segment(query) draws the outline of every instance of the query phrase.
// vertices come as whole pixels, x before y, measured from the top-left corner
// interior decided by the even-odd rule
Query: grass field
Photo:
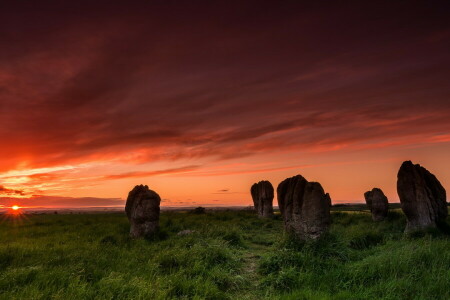
[[[404,216],[399,212],[390,213],[388,221],[373,223],[369,214],[360,212],[332,212],[333,224],[329,233],[317,242],[299,243],[284,235],[280,215],[272,220],[261,220],[250,211],[225,211],[198,215],[180,212],[164,212],[161,216],[161,232],[151,240],[133,240],[128,237],[129,224],[124,214],[29,215],[19,223],[4,219],[0,226],[0,299],[163,299],[172,298],[195,299],[450,299],[450,236],[436,231],[405,237],[403,231],[405,224]],[[193,234],[178,237],[177,232],[186,229],[195,230]]]

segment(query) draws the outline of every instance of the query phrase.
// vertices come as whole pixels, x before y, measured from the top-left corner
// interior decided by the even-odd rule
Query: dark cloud
[[[0,136],[0,171],[10,170],[25,161],[30,168],[114,158],[145,148],[140,158],[143,162],[211,157],[217,159],[227,159],[283,150],[353,148],[383,145],[399,142],[426,143],[425,137],[435,137],[450,132],[449,86],[447,82],[450,75],[448,3],[444,1],[380,2],[373,3],[357,1],[351,4],[307,5],[294,1],[222,2],[214,1],[190,3],[140,2],[124,5],[113,3],[34,3],[18,1],[0,6]],[[151,171],[104,176],[109,179],[153,175]]]
[[[9,189],[1,185],[0,186],[0,196],[1,194],[6,195],[25,195],[25,192],[21,190],[11,189]]]
[[[39,195],[35,195],[28,198],[19,198],[21,199],[6,197],[0,197],[0,206],[2,205],[8,207],[8,206],[20,204],[21,207],[28,208],[49,207],[53,208],[72,207],[97,207],[101,206],[108,207],[120,207],[125,205],[125,200],[118,198],[107,198],[85,197],[79,197],[81,198],[74,197],[52,196]]]
[[[229,189],[222,189],[212,193],[213,194],[221,194],[225,195],[238,194],[245,194],[247,193],[237,192],[233,192]],[[200,171],[199,173],[194,173],[190,175],[194,176],[205,176],[205,173]],[[236,174],[240,173],[238,172],[234,173]],[[225,173],[220,173],[223,174],[227,174]],[[258,172],[257,170],[256,172]]]
[[[199,166],[193,165],[192,166],[188,166],[177,168],[160,170],[144,172],[132,172],[120,174],[108,175],[102,177],[101,179],[109,180],[114,179],[119,179],[137,177],[143,177],[160,175],[169,174],[174,174],[179,173],[190,172],[195,170],[199,168]]]
[[[222,189],[220,190],[219,190],[215,192],[211,193],[214,194],[235,194],[229,191],[231,190],[227,189]]]

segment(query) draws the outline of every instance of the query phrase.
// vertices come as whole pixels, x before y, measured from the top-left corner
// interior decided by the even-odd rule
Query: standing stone
[[[364,195],[366,203],[372,214],[372,219],[375,221],[381,221],[385,219],[387,217],[389,208],[388,205],[388,200],[386,196],[384,194],[381,189],[377,188],[373,188],[371,191],[367,191]]]
[[[260,182],[253,184],[251,188],[251,193],[253,200],[255,209],[259,217],[269,218],[273,216],[273,207],[274,189],[272,185],[269,181],[260,181]]]
[[[160,196],[155,192],[149,189],[147,185],[137,185],[129,193],[126,204],[125,210],[131,226],[130,231],[130,235],[133,237],[146,237],[157,231],[159,226],[160,204]]]
[[[414,165],[411,161],[405,161],[401,166],[398,173],[397,190],[400,200],[402,209],[407,219],[407,224],[405,232],[407,232],[424,229],[430,227],[436,227],[438,223],[445,221],[448,214],[446,199],[446,191],[435,176],[423,167],[418,164]]]
[[[330,217],[331,198],[328,193],[326,195],[320,183],[314,182],[309,182],[300,175],[285,179],[279,184],[277,190],[279,208],[282,214],[286,231],[293,233],[302,239],[315,239],[319,237],[328,230],[331,222]]]

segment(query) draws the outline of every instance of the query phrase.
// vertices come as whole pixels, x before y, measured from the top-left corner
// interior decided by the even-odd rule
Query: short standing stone
[[[268,218],[273,216],[273,207],[274,189],[272,185],[269,181],[260,181],[260,182],[253,184],[251,188],[251,193],[253,200],[255,209],[257,212],[258,216]]]
[[[388,205],[388,200],[386,196],[384,194],[381,189],[377,188],[373,188],[371,191],[367,191],[364,195],[366,203],[372,214],[372,219],[375,221],[381,221],[385,219],[387,217],[389,208]]]
[[[134,187],[132,191],[130,191],[127,200],[125,210],[131,226],[130,231],[130,235],[133,237],[146,237],[157,231],[159,226],[160,204],[160,196],[155,192],[151,190],[145,185],[139,185]]]
[[[297,175],[281,182],[278,186],[277,191],[279,207],[283,217],[286,231],[293,233],[302,239],[315,239],[319,237],[328,230],[330,223],[330,212],[331,200],[328,194],[325,193],[320,183],[314,182],[308,182],[302,175]]]
[[[406,232],[424,229],[430,227],[436,227],[439,222],[443,222],[448,215],[446,199],[446,191],[436,177],[423,167],[418,164],[414,165],[411,161],[405,161],[401,166],[398,173],[397,190],[400,200],[402,209],[406,216],[407,220]]]

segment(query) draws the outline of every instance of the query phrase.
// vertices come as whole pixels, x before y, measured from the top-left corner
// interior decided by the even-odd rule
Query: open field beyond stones
[[[13,220],[4,215],[0,227],[0,299],[162,299],[173,298],[198,299],[450,299],[450,237],[445,225],[443,231],[435,231],[407,236],[403,234],[406,222],[402,212],[394,211],[389,214],[388,220],[378,223],[372,221],[369,213],[354,209],[350,212],[340,208],[332,213],[332,224],[330,232],[318,241],[305,243],[296,242],[284,234],[280,214],[270,220],[260,219],[251,211],[216,211],[199,215],[186,212],[165,212],[161,213],[161,231],[149,240],[134,240],[128,237],[129,225],[124,214],[24,215]],[[176,235],[186,228],[195,232],[187,235]]]

